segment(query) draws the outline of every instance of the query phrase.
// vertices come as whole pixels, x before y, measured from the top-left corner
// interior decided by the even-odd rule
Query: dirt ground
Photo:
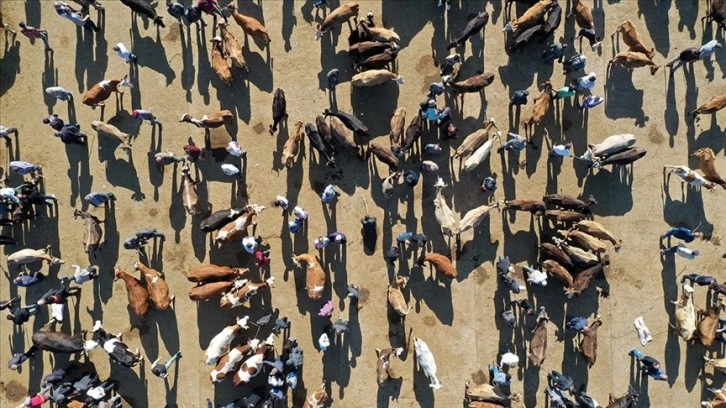
[[[341,153],[336,169],[327,169],[306,141],[293,169],[281,169],[280,150],[295,121],[312,122],[329,104],[324,75],[335,66],[342,71],[335,102],[342,111],[355,112],[370,128],[374,139],[385,144],[394,107],[405,106],[411,119],[431,82],[438,80],[438,65],[447,54],[446,44],[483,5],[491,16],[484,39],[478,34],[463,47],[462,79],[486,70],[498,77],[483,95],[439,98],[439,106],[451,106],[462,137],[477,129],[485,118],[495,118],[503,131],[523,131],[508,110],[509,94],[526,87],[533,93],[520,115],[529,115],[538,84],[550,79],[556,89],[568,82],[559,65],[545,65],[539,58],[539,44],[510,56],[505,53],[504,16],[501,2],[455,1],[448,15],[432,1],[364,1],[360,11],[374,10],[377,22],[396,29],[402,40],[397,69],[407,83],[352,90],[346,83],[352,75],[347,50],[348,26],[314,42],[316,18],[310,1],[238,1],[240,10],[265,22],[272,39],[270,49],[245,39],[249,75],[238,73],[232,87],[219,83],[210,67],[211,24],[202,34],[180,29],[159,5],[168,27],[158,30],[116,2],[107,0],[101,33],[92,36],[56,15],[50,1],[3,0],[0,4],[6,23],[15,28],[19,21],[49,29],[55,56],[44,59],[43,46],[22,36],[0,38],[0,123],[20,129],[10,150],[0,147],[8,161],[18,159],[43,164],[46,190],[61,197],[42,219],[9,230],[23,244],[4,248],[5,255],[24,247],[50,248],[66,262],[64,266],[31,265],[49,276],[42,284],[18,292],[30,303],[72,271],[70,264],[99,264],[103,277],[84,286],[80,302],[73,300],[62,330],[74,334],[101,319],[110,332],[121,332],[131,349],[140,348],[149,362],[181,350],[184,356],[165,381],[150,375],[149,364],[131,369],[110,365],[105,352],[94,350],[88,358],[70,358],[120,382],[119,391],[129,407],[202,407],[207,397],[220,404],[250,393],[250,387],[235,389],[229,379],[212,387],[202,354],[212,337],[237,317],[249,314],[254,320],[274,309],[292,321],[291,333],[306,351],[303,379],[289,406],[299,406],[306,393],[326,382],[334,407],[459,406],[466,381],[485,382],[487,364],[497,360],[500,347],[507,347],[521,356],[512,387],[528,407],[545,406],[546,373],[554,369],[570,375],[603,405],[609,393],[621,395],[631,383],[640,394],[639,407],[694,406],[706,395],[705,386],[722,386],[722,377],[702,368],[702,354],[724,355],[720,345],[708,351],[698,344],[688,345],[667,330],[679,288],[676,277],[685,272],[723,276],[721,226],[713,215],[723,211],[722,191],[702,192],[684,188],[674,176],[666,186],[662,164],[698,166],[688,153],[711,146],[723,168],[724,136],[717,119],[706,116],[694,124],[686,114],[720,92],[726,72],[726,51],[717,50],[714,62],[696,63],[669,76],[665,68],[652,77],[647,70],[606,69],[615,46],[608,35],[625,19],[633,20],[647,44],[654,44],[658,65],[675,57],[684,47],[697,46],[721,34],[699,24],[707,9],[703,1],[595,1],[594,15],[598,32],[605,37],[600,53],[583,46],[588,70],[599,75],[594,93],[606,97],[606,103],[582,115],[569,99],[556,105],[534,139],[540,147],[515,155],[495,153],[473,172],[465,173],[444,154],[433,158],[449,187],[443,193],[459,215],[489,200],[477,187],[485,176],[497,173],[497,199],[530,198],[557,192],[598,199],[594,218],[623,239],[622,251],[610,254],[613,265],[595,283],[610,295],[602,298],[593,287],[581,297],[566,301],[559,282],[553,281],[545,288],[527,288],[526,295],[538,306],[545,305],[552,320],[546,363],[539,370],[525,362],[534,319],[528,316],[512,331],[498,318],[511,297],[495,276],[495,256],[506,255],[519,266],[537,261],[537,240],[553,235],[552,226],[523,214],[491,213],[491,219],[463,235],[460,252],[442,236],[433,214],[434,176],[428,175],[414,188],[403,186],[387,201],[379,190],[386,167]],[[261,214],[256,232],[272,246],[272,265],[259,271],[237,241],[217,247],[197,227],[201,218],[187,216],[181,203],[181,171],[170,166],[160,170],[153,161],[154,153],[167,149],[179,154],[189,138],[203,146],[205,131],[177,121],[185,111],[197,116],[227,108],[238,118],[227,130],[249,153],[244,161],[224,160],[244,169],[240,182],[225,176],[214,159],[194,166],[201,196],[216,210],[251,202],[268,205],[278,193],[310,212],[310,221],[299,235],[287,233],[288,218],[272,207]],[[111,278],[115,265],[131,272],[137,253],[121,249],[121,242],[143,226],[165,231],[167,240],[149,248],[141,259],[162,272],[176,297],[174,311],[152,311],[143,319],[129,317],[125,287]],[[278,279],[274,289],[255,298],[250,309],[219,310],[216,301],[196,304],[185,296],[191,286],[181,273],[196,265],[210,262],[222,265],[243,265]],[[460,278],[447,283],[412,262],[416,254],[409,251],[398,272],[411,278],[405,293],[413,307],[403,326],[388,319],[385,287],[395,272],[382,256],[398,234],[406,230],[426,233],[432,250],[453,255]],[[316,350],[318,338],[329,321],[316,315],[324,301],[310,302],[303,291],[304,271],[293,266],[291,254],[313,251],[313,238],[337,230],[348,234],[347,247],[329,247],[320,255],[330,278],[324,298],[335,301],[334,316],[350,320],[350,331],[323,353]],[[619,133],[633,133],[649,154],[632,167],[590,171],[580,161],[548,159],[545,147],[569,139],[579,155],[587,145]],[[391,364],[395,379],[384,389],[375,385],[376,348],[407,345],[409,331],[426,341],[435,356],[443,389],[432,392],[410,349]],[[17,374],[0,365],[0,406],[17,406],[29,391],[37,392],[42,376],[67,365],[69,357],[44,354],[31,360]],[[93,211],[104,220],[105,241],[96,257],[85,255],[82,246],[82,222],[72,218],[73,208],[88,208],[81,198],[91,191],[112,191],[119,197],[112,209]],[[691,244],[702,253],[693,261],[660,256],[658,236],[670,226],[698,227],[712,238]],[[632,320],[642,314],[655,340],[641,349],[665,364],[668,382],[642,380],[627,352],[639,344]],[[576,349],[577,338],[563,328],[568,315],[586,316],[601,313],[598,360],[591,369]],[[117,107],[111,97],[105,111],[81,105],[80,97],[92,84],[128,73],[135,86]],[[31,335],[49,319],[46,311],[20,329],[0,319],[0,361],[29,346]],[[89,147],[63,146],[40,120],[52,112],[75,119],[91,135]],[[101,117],[136,136],[131,157],[94,133],[89,123]],[[279,87],[286,91],[289,118],[276,138],[268,135],[273,91]],[[379,239],[374,254],[364,254],[358,219],[366,213],[363,200],[378,219]],[[74,92],[75,107],[48,98],[42,90],[56,84]],[[131,110],[150,109],[165,124],[162,131],[134,121]],[[131,46],[139,61],[138,69],[130,69],[111,49],[119,41]],[[327,209],[319,200],[320,191],[333,181],[343,195]],[[357,308],[345,298],[347,284],[357,283],[364,293]],[[576,24],[569,19],[556,32],[571,44]],[[16,294],[19,289],[2,280],[0,300]],[[710,299],[703,288],[696,288],[695,305],[703,308]],[[438,137],[433,129],[424,132],[422,146]],[[421,158],[415,155],[403,167],[416,168]],[[244,40],[241,28],[232,24],[232,34]],[[453,151],[462,139],[442,143]],[[20,176],[13,175],[8,185],[20,184]],[[239,341],[256,335],[254,326]],[[264,386],[266,379],[259,375],[254,384]]]

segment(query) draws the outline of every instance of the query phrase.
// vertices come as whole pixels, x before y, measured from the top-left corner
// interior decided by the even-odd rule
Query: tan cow
[[[615,64],[626,68],[632,71],[633,69],[642,67],[649,66],[651,75],[654,75],[661,67],[656,64],[644,53],[631,51],[619,52],[613,59],[608,62],[608,66]]]
[[[169,297],[169,286],[163,278],[165,276],[160,272],[148,267],[140,262],[134,262],[134,269],[141,272],[145,279],[146,288],[149,294],[152,303],[160,310],[165,310],[169,308],[174,297],[173,295]]]
[[[229,64],[225,56],[225,53],[223,47],[223,41],[220,36],[216,36],[209,41],[212,42],[212,67],[215,72],[221,81],[230,86],[233,80]]]
[[[726,180],[720,176],[718,169],[716,165],[715,154],[711,148],[705,147],[707,148],[701,148],[694,152],[691,157],[699,157],[699,168],[704,175],[703,177],[708,181],[717,184],[726,189]]]
[[[654,58],[655,50],[651,47],[649,51],[645,46],[640,35],[635,26],[630,20],[626,20],[620,24],[616,30],[611,36],[611,39],[620,34],[624,43],[629,47],[629,51],[638,52],[645,54],[650,59]]]
[[[237,11],[235,3],[231,3],[226,7],[232,12],[231,15],[235,21],[243,30],[247,34],[264,40],[265,44],[269,44],[271,41],[270,37],[264,25],[256,19],[252,17],[244,15]]]
[[[323,33],[329,30],[334,26],[339,25],[353,18],[357,18],[359,11],[359,3],[345,3],[328,14],[322,24],[318,25],[317,31],[315,35],[315,40],[318,41],[322,38]]]
[[[700,114],[713,114],[726,107],[726,93],[715,96],[706,103],[702,105],[689,113],[696,118]]]

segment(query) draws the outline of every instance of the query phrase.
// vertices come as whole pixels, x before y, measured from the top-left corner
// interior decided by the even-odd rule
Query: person
[[[295,206],[293,210],[293,215],[297,218],[304,221],[308,219],[308,214],[302,207],[298,206]]]
[[[330,243],[330,239],[328,237],[322,236],[318,236],[314,241],[314,247],[317,249],[323,249],[327,247]]]
[[[254,253],[257,248],[258,244],[257,240],[253,237],[251,236],[247,236],[242,239],[242,245],[246,252],[250,254],[254,254]]]
[[[325,188],[321,195],[321,198],[322,202],[326,204],[331,203],[335,200],[338,195],[338,194],[335,190],[335,186],[332,184],[328,184]]]
[[[21,298],[18,296],[14,298],[9,307],[10,311],[6,318],[7,320],[11,320],[16,325],[21,325],[29,321],[30,317],[38,314],[40,310],[39,305],[35,304],[27,305],[24,307],[19,306]]]
[[[326,75],[328,87],[331,91],[335,89],[335,88],[338,83],[340,70],[336,68],[334,68],[329,71]]]
[[[168,377],[168,370],[171,366],[174,363],[182,357],[181,351],[177,351],[168,361],[162,364],[159,364],[160,358],[157,358],[152,364],[151,372],[156,376],[162,379]]]
[[[553,370],[547,375],[549,386],[550,386],[561,391],[573,391],[574,387],[574,382],[572,378]]]
[[[10,169],[15,172],[21,175],[31,174],[37,171],[42,174],[42,166],[27,162],[23,161],[10,161]]]
[[[84,197],[84,200],[95,207],[105,205],[109,201],[116,201],[116,196],[111,192],[106,193],[96,192],[91,192]]]
[[[289,222],[288,225],[289,232],[294,234],[296,233],[302,228],[303,224],[303,220],[299,218],[297,218],[294,220]]]
[[[270,250],[266,248],[264,249],[259,247],[255,249],[254,253],[256,261],[256,265],[259,266],[263,266],[270,263]]]
[[[281,195],[277,195],[275,201],[273,202],[273,206],[281,208],[283,211],[283,213],[287,211],[289,207],[289,202],[285,197]]]
[[[510,100],[510,106],[517,106],[526,105],[528,102],[528,97],[530,93],[529,91],[525,89],[526,90],[519,90],[514,92]]]
[[[498,152],[501,153],[506,150],[507,151],[512,151],[517,152],[521,151],[525,149],[527,144],[527,138],[520,135],[510,132],[509,131],[508,136],[512,138],[508,140],[497,149]]]
[[[451,10],[451,6],[452,0],[443,0],[438,0],[438,7],[442,7],[445,1],[446,7],[446,11],[450,11]]]
[[[699,49],[700,53],[699,58],[703,60],[709,60],[714,53],[716,49],[722,48],[722,44],[717,40],[714,39],[701,46]]]
[[[679,245],[672,246],[666,249],[661,249],[660,252],[662,255],[675,253],[687,259],[691,260],[695,259],[696,256],[700,255],[700,251],[697,249],[691,249],[681,243],[677,244]]]
[[[445,90],[444,85],[442,82],[434,82],[430,84],[428,96],[429,98],[433,98],[444,93]]]
[[[404,173],[404,180],[406,184],[412,187],[414,187],[418,184],[420,176],[420,174],[414,170],[410,169],[405,172]]]
[[[458,75],[460,69],[462,64],[461,61],[461,55],[457,53],[447,56],[441,68],[440,74],[443,83],[447,83],[449,81],[455,80]]]
[[[45,118],[41,121],[45,124],[48,124],[53,129],[57,131],[61,131],[62,130],[64,125],[64,120],[60,119],[58,114],[54,113],[47,118]],[[76,126],[80,129],[79,125]]]
[[[665,65],[671,69],[671,75],[673,75],[676,69],[685,63],[693,63],[701,58],[701,49],[693,47],[689,47],[682,51],[677,58],[670,62]]]
[[[119,42],[112,49],[117,52],[118,56],[122,58],[128,64],[137,62],[137,57],[128,50],[123,43]]]
[[[712,276],[707,276],[693,273],[689,274],[683,275],[681,279],[681,283],[685,283],[687,280],[692,284],[690,285],[696,284],[700,286],[709,286],[713,284],[717,284],[717,279]]]
[[[87,145],[87,135],[79,130],[81,129],[77,125],[67,124],[59,131],[54,132],[54,137],[59,137],[64,144],[70,144]]]
[[[577,85],[578,89],[585,91],[591,91],[595,87],[597,78],[596,73],[592,72],[588,74],[577,79],[577,81],[573,82],[573,86]]]
[[[207,14],[213,15],[217,15],[224,19],[225,25],[227,22],[227,18],[222,12],[216,0],[198,0],[196,6],[198,9]]]
[[[561,88],[557,91],[553,97],[554,100],[568,98],[576,95],[577,91],[576,85],[572,84],[574,85],[565,86]]]
[[[580,70],[584,70],[587,62],[587,57],[583,54],[576,54],[563,62],[563,74],[567,74],[573,72],[579,71]]]
[[[1,125],[0,126],[0,137],[4,138],[8,146],[11,142],[10,134],[15,134],[16,138],[18,135],[18,129],[14,127],[12,127],[8,128]]]
[[[80,12],[73,9],[66,2],[57,1],[53,4],[58,15],[67,19],[74,23],[76,25],[84,28],[90,31],[95,32],[99,32],[99,27],[91,20],[89,15],[84,17]]]
[[[592,51],[596,51],[601,45],[602,39],[596,35],[595,28],[581,28],[578,34],[575,38],[576,39],[584,37],[587,38],[591,47]]]
[[[497,184],[496,179],[492,176],[488,176],[486,177],[485,177],[480,187],[483,192],[494,192],[497,188]]]
[[[509,387],[511,384],[511,375],[503,371],[501,367],[495,364],[489,364],[488,367],[490,374],[490,378],[492,383],[497,386],[504,387]]]
[[[572,155],[572,143],[570,142],[566,142],[568,143],[554,145],[550,151],[550,155],[552,156],[556,156],[569,157]]]
[[[111,393],[111,392],[115,387],[115,383],[107,380],[101,383],[96,386],[89,388],[86,392],[86,394],[89,398],[85,401],[90,402],[95,402],[105,399],[106,395]]]
[[[13,279],[13,283],[21,287],[28,287],[33,285],[41,280],[44,276],[39,270],[31,274],[26,272],[21,272],[18,276]]]
[[[546,63],[551,63],[556,60],[561,63],[563,63],[563,59],[566,52],[568,48],[568,45],[563,43],[556,43],[549,46],[550,47],[542,52],[541,57]]]
[[[159,152],[154,155],[155,162],[162,166],[184,162],[187,158],[183,156],[175,156],[173,152],[169,151]]]
[[[41,296],[39,300],[35,303],[38,305],[52,304],[65,304],[69,296],[80,296],[81,287],[77,287],[69,288],[71,287],[62,286],[56,289],[51,289]]]
[[[431,154],[437,154],[442,152],[443,150],[440,144],[438,143],[430,143],[425,145],[424,150],[426,153]]]
[[[599,96],[587,95],[589,96],[585,97],[582,103],[579,107],[580,107],[580,110],[593,108],[603,103],[604,102],[604,98]]]
[[[34,344],[28,350],[22,353],[15,353],[8,362],[8,368],[13,371],[17,371],[20,366],[31,357],[33,356],[38,349]]]
[[[18,295],[14,297],[7,301],[0,301],[0,310],[4,310],[9,308],[15,303],[20,301],[21,297]]]
[[[143,120],[141,121],[145,120],[150,122],[152,126],[157,125],[161,128],[162,128],[162,123],[156,119],[156,118],[153,114],[153,113],[147,110],[143,110],[137,109],[138,110],[133,110],[132,114],[133,118],[137,118]]]
[[[191,161],[194,162],[197,160],[201,159],[203,155],[203,150],[197,146],[192,144],[188,144],[183,147],[183,151],[187,154],[187,158]]]
[[[50,47],[48,38],[48,34],[47,30],[40,28],[36,28],[31,26],[27,26],[24,22],[20,22],[19,26],[21,29],[21,33],[30,39],[40,39],[45,43],[45,52],[53,52],[53,48]]]
[[[683,227],[674,227],[665,232],[661,237],[661,241],[662,240],[671,236],[684,241],[684,242],[689,243],[693,241],[697,238],[703,239],[704,235],[702,232],[696,232],[695,228],[693,230]]]
[[[573,330],[577,332],[582,332],[583,329],[588,326],[588,318],[584,317],[572,317],[567,321],[566,326],[569,329]]]
[[[652,357],[645,355],[636,348],[632,348],[628,353],[628,355],[635,357],[639,363],[639,368],[643,370],[642,376],[650,375],[653,379],[661,381],[667,381],[668,377],[662,367],[659,361]]]
[[[436,101],[433,99],[429,99],[420,105],[423,118],[429,121],[437,121],[439,117],[439,113],[437,107]]]
[[[342,245],[347,243],[347,238],[344,233],[338,232],[334,232],[330,234],[329,233],[328,239],[332,242],[336,244]]]

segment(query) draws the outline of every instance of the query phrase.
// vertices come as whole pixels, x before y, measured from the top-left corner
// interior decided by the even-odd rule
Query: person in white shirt
[[[576,83],[580,90],[585,90],[590,91],[595,87],[596,83],[595,83],[597,78],[595,73],[592,72],[587,75],[577,79]]]
[[[717,41],[719,40],[712,40],[702,45],[699,50],[700,52],[699,58],[703,60],[709,60],[717,48],[722,48],[722,44]]]
[[[123,43],[117,43],[113,48],[113,50],[117,52],[118,56],[125,60],[126,63],[136,63],[137,61],[137,57],[128,50]]]
[[[681,243],[666,249],[661,249],[661,253],[662,255],[675,253],[687,259],[691,260],[695,259],[696,256],[700,255],[700,251],[697,249],[691,249]]]
[[[80,285],[86,282],[97,278],[99,274],[97,266],[90,266],[87,268],[83,269],[78,265],[71,265],[71,267],[75,269],[74,275],[68,279],[70,281],[74,281],[76,284]]]
[[[562,144],[554,145],[550,151],[550,155],[556,156],[554,155],[565,157],[570,157],[572,154],[571,150],[572,148],[572,143],[570,142],[565,143],[567,144]]]
[[[507,365],[510,367],[514,367],[518,365],[519,361],[519,357],[515,354],[514,354],[509,351],[505,352],[507,353],[502,354],[499,366],[501,367],[505,365]]]
[[[78,11],[71,8],[67,3],[56,1],[54,5],[56,11],[60,16],[65,18],[69,20],[78,26],[83,27],[89,31],[98,32],[100,28],[94,23],[90,20],[90,16],[84,16]]]

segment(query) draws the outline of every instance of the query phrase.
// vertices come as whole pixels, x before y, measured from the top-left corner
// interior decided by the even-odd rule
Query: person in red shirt
[[[19,25],[21,29],[21,33],[30,39],[40,39],[45,43],[45,52],[53,52],[53,49],[50,47],[48,39],[48,34],[47,30],[28,26],[24,22],[20,22]]]
[[[222,12],[216,0],[197,0],[197,8],[207,14],[211,15],[215,14],[219,16],[224,19],[226,25],[227,21],[227,18]]]

